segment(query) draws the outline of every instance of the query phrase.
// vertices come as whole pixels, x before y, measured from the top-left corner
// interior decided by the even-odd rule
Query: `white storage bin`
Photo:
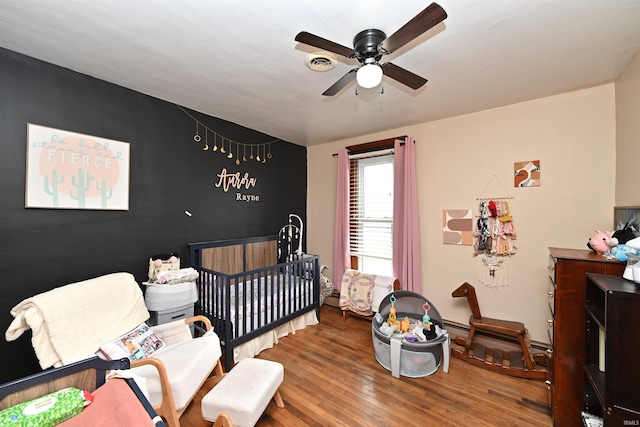
[[[174,309],[195,303],[198,299],[196,282],[189,282],[173,285],[157,284],[145,282],[142,284],[146,285],[145,299],[145,303],[149,311],[165,311]]]

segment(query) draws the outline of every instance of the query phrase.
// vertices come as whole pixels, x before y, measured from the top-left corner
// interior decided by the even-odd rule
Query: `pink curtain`
[[[394,144],[394,211],[393,216],[394,220],[393,227],[393,275],[400,280],[402,288],[411,291],[422,294],[421,275],[420,236],[418,218],[418,208],[415,163],[415,141],[407,136],[406,141],[396,140]]]
[[[345,271],[351,267],[350,254],[349,229],[349,163],[348,150],[345,148],[338,151],[338,170],[337,179],[336,202],[335,225],[333,270],[334,276],[333,284],[335,289],[339,291],[341,287],[342,278]]]

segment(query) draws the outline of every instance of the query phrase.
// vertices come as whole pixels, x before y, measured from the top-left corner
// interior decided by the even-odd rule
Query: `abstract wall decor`
[[[472,210],[468,209],[447,209],[443,211],[443,244],[449,244],[471,246],[473,243],[473,217]]]
[[[540,160],[533,160],[535,161],[515,162],[514,165],[514,187],[527,187],[540,186]]]
[[[27,162],[25,196],[25,208],[36,208],[115,210],[129,210],[129,143],[31,124],[27,124]]]

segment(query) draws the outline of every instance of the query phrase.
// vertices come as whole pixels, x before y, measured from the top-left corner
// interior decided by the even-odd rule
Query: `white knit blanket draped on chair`
[[[118,338],[122,333],[131,330],[149,318],[141,290],[131,273],[114,273],[95,278],[63,286],[23,300],[10,311],[15,318],[5,333],[6,341],[14,341],[30,328],[32,329],[32,343],[42,369],[57,367],[94,356],[101,344]],[[79,331],[91,330],[91,334]],[[112,307],[121,307],[117,311]],[[128,310],[121,309],[129,306]]]

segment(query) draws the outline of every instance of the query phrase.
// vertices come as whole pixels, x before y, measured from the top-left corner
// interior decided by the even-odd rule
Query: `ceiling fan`
[[[362,31],[355,36],[353,43],[353,49],[333,42],[307,32],[301,32],[295,37],[296,41],[350,58],[355,58],[361,63],[360,67],[352,69],[322,94],[326,96],[334,96],[355,79],[362,88],[372,88],[380,84],[383,74],[415,90],[423,86],[427,80],[409,71],[389,62],[381,64],[379,62],[383,56],[391,53],[402,47],[447,18],[447,14],[443,8],[435,3],[431,4],[389,37],[383,31],[376,29],[369,29]]]

